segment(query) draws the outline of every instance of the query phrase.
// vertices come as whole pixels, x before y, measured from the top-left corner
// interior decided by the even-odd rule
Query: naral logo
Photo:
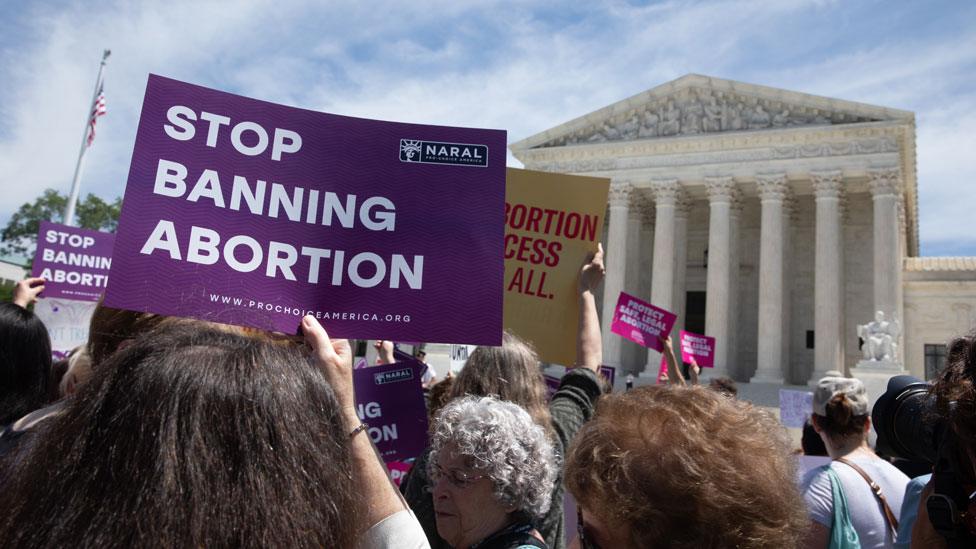
[[[393,370],[386,372],[374,374],[374,380],[376,385],[380,385],[394,383],[413,379],[413,368],[403,368],[401,369]]]
[[[407,162],[461,165],[483,167],[487,166],[487,159],[488,147],[484,145],[436,142],[407,139],[400,139],[400,161]]]

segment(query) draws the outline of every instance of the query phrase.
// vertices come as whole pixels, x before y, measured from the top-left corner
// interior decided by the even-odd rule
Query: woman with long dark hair
[[[50,339],[46,327],[34,313],[14,303],[1,303],[0,308],[0,426],[8,425],[28,413],[45,405],[49,396],[52,360]]]
[[[249,336],[196,321],[166,323],[134,340],[98,366],[98,375],[68,403],[63,414],[40,425],[35,441],[12,466],[8,482],[0,492],[0,537],[5,545],[23,547],[89,546],[125,547],[357,547],[383,520],[406,513],[361,427],[352,404],[351,359],[346,342],[332,342],[312,317],[302,323],[313,352],[296,343],[258,335]],[[426,547],[422,532],[413,520],[417,535]]]

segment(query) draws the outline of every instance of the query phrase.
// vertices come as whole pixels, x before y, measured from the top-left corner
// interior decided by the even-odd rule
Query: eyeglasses
[[[455,487],[459,489],[464,489],[477,481],[487,477],[487,475],[479,475],[468,473],[460,469],[454,469],[446,470],[438,464],[434,464],[434,468],[432,472],[432,484],[438,482],[441,477],[445,478]]]
[[[580,543],[579,545],[580,549],[602,549],[595,541],[593,541],[587,533],[587,530],[583,518],[581,506],[577,505],[577,531]]]

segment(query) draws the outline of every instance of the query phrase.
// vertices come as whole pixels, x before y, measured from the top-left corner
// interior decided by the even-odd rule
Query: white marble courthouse
[[[896,360],[913,374],[923,378],[944,360],[945,341],[972,328],[976,314],[976,258],[919,258],[915,120],[910,112],[696,75],[687,75],[510,145],[514,155],[529,169],[609,177],[612,181],[605,233],[607,274],[602,305],[605,361],[633,373],[655,376],[661,357],[609,333],[609,322],[619,291],[627,291],[679,314],[678,326],[717,337],[715,375],[727,374],[741,381],[805,384],[832,368],[856,373],[861,355],[857,326],[871,321],[876,310],[900,321]]]

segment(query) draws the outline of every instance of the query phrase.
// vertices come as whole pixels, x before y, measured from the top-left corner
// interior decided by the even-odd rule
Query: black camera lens
[[[884,454],[913,461],[935,462],[938,456],[941,434],[934,412],[935,400],[929,393],[930,385],[922,380],[909,376],[895,376],[889,380],[886,392],[876,402],[872,412],[872,420],[878,436],[877,443],[877,450]]]

